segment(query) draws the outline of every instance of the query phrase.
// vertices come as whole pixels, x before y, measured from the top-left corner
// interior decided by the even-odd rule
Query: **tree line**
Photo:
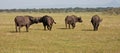
[[[29,13],[34,12],[47,13],[63,13],[76,12],[76,13],[79,12],[100,12],[112,14],[118,14],[116,15],[120,14],[120,7],[115,7],[117,8],[112,7],[108,7],[104,8],[101,7],[97,8],[84,8],[76,7],[74,8],[45,8],[35,9],[37,8],[29,9],[30,8],[24,9],[0,9],[0,12],[31,12]]]

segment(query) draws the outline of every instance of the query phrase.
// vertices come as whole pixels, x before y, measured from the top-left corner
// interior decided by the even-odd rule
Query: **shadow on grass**
[[[31,29],[29,30],[41,31],[51,31],[46,28],[46,30],[42,29]],[[52,29],[51,30],[52,32]]]
[[[25,31],[18,32],[14,31],[7,31],[10,33],[28,33]]]
[[[15,31],[9,31],[7,32],[14,33],[18,33]]]
[[[82,31],[93,31],[93,29],[82,29]]]
[[[43,29],[31,29],[30,27],[30,30],[34,30],[41,31],[46,31]]]
[[[66,30],[68,28],[56,28],[59,29]]]

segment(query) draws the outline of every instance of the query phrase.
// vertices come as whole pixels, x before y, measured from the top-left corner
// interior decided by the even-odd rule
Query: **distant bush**
[[[120,13],[120,8],[108,8],[103,12],[105,13],[110,14],[113,15],[111,14],[119,15]]]
[[[96,8],[84,8],[77,7],[73,8],[47,8],[35,9],[37,8],[30,9],[26,8],[28,9],[0,9],[0,12],[31,12],[29,13],[34,12],[48,13],[63,13],[74,12],[78,13],[76,12],[103,12],[105,14],[118,14],[116,15],[120,14],[120,8],[115,8],[111,7],[103,8],[102,7]]]

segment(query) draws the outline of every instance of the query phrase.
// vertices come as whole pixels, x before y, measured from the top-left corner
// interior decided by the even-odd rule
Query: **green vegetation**
[[[111,15],[103,14],[99,12],[89,12],[73,13],[75,12],[67,13],[38,13],[32,12],[34,13],[22,12],[10,12],[12,13],[1,12],[0,15],[0,53],[120,53],[120,15]],[[21,33],[16,33],[15,30],[14,20],[15,16],[19,16],[17,15],[29,15],[38,17],[39,16],[48,15],[52,16],[57,23],[58,24],[54,24],[52,31],[44,31],[41,23],[32,25],[29,29],[29,32],[25,32],[25,28],[24,26],[21,30]],[[81,16],[83,20],[83,23],[77,23],[77,25],[75,29],[63,29],[65,28],[64,19],[67,15],[73,15],[73,14],[77,16]],[[102,23],[101,23],[98,31],[92,31],[92,24],[90,22],[92,16],[96,14],[97,14],[103,19]]]
[[[29,9],[30,8],[24,9],[0,9],[0,12],[9,12],[7,13],[16,12],[27,12],[31,13],[35,12],[44,13],[68,13],[72,12],[76,13],[83,12],[103,12],[105,14],[109,14],[113,15],[111,14],[118,15],[120,14],[120,7],[115,7],[117,8],[113,7],[108,7],[104,8],[106,7],[102,8],[104,7],[92,8],[84,8],[76,7],[74,8],[45,8],[35,9],[37,8]]]

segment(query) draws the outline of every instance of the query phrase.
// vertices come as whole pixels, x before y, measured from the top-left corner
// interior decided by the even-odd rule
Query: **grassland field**
[[[90,12],[72,13],[26,13],[18,12],[16,13],[0,13],[0,53],[120,53],[120,15],[113,15],[103,14],[99,12]],[[54,24],[53,27],[52,31],[44,31],[43,29],[43,25],[41,23],[32,25],[29,29],[29,32],[25,32],[25,27],[21,28],[21,33],[16,33],[15,31],[15,27],[14,20],[15,16],[19,16],[17,15],[29,15],[39,17],[39,16],[48,15],[53,17],[57,24]],[[76,28],[74,29],[63,29],[65,28],[64,19],[67,15],[72,15],[81,16],[83,20],[83,22],[81,23],[77,23]],[[98,31],[93,31],[93,29],[92,25],[90,21],[92,16],[96,14],[99,15],[103,20],[100,25]]]

